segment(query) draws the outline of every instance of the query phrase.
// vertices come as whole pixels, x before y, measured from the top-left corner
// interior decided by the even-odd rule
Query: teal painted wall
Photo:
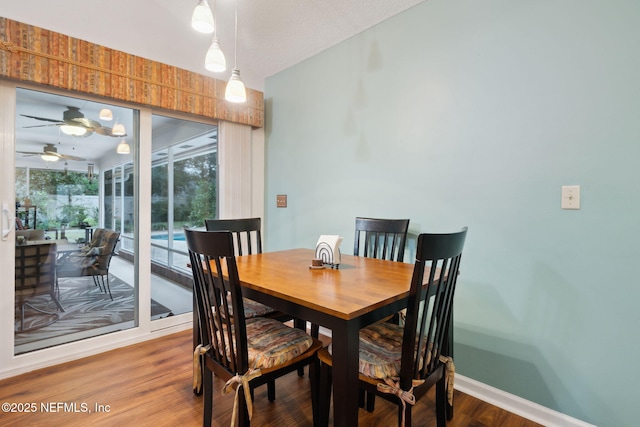
[[[319,234],[343,234],[343,253],[351,253],[355,216],[411,218],[410,232],[449,231],[469,226],[455,308],[455,354],[458,373],[601,427],[638,425],[637,395],[640,317],[640,166],[640,2],[617,0],[429,0],[340,44],[267,79],[265,248],[270,251],[295,247],[313,247]],[[582,210],[561,210],[561,185],[581,185]],[[275,208],[276,194],[288,194],[288,209]],[[406,260],[412,261],[414,236]]]

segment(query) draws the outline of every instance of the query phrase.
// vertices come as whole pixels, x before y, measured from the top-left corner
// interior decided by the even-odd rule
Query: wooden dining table
[[[313,249],[295,249],[236,257],[236,261],[244,296],[258,301],[296,317],[329,328],[332,333],[334,426],[356,426],[358,418],[358,388],[359,332],[361,328],[393,314],[406,307],[414,264],[381,260],[371,258],[343,255],[338,268],[311,269],[310,265],[315,253]]]

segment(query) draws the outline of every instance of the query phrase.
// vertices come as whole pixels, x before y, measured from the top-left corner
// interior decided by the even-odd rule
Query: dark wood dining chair
[[[236,256],[256,254],[262,253],[261,218],[255,217],[253,218],[225,219],[205,219],[205,226],[208,231],[230,231],[232,234]],[[290,315],[276,310],[262,303],[246,298],[244,298],[245,319],[258,316],[269,317],[283,322],[294,320],[296,326],[303,328],[303,322],[294,318]],[[302,368],[299,372],[300,376],[304,376]]]
[[[273,384],[275,379],[310,364],[312,370],[311,383],[313,414],[317,414],[317,371],[318,367],[317,352],[322,346],[321,342],[299,329],[290,327],[274,319],[262,317],[245,318],[240,281],[238,274],[232,233],[228,231],[201,231],[185,229],[185,233],[193,276],[196,307],[200,326],[200,343],[194,352],[194,369],[196,388],[203,384],[204,398],[203,426],[210,426],[212,419],[213,374],[226,381],[225,389],[237,388],[232,418],[238,417],[240,425],[249,426],[251,417],[253,389],[264,384]],[[204,372],[201,379],[197,378],[199,372]],[[203,371],[198,364],[201,359],[203,364]],[[269,401],[273,397],[268,393]],[[234,316],[229,315],[232,309]]]
[[[353,253],[356,256],[362,256],[394,261],[403,261],[409,223],[410,219],[393,219],[373,218],[357,217],[355,225],[354,250]]]
[[[410,219],[395,219],[360,217],[356,217],[355,224],[354,249],[352,253],[356,256],[361,256],[399,262],[403,262],[409,223]],[[374,410],[375,404],[375,395],[368,393],[366,401],[367,409],[370,413]],[[364,394],[361,392],[360,401],[362,407],[364,404]],[[397,323],[399,315],[395,315],[390,318]]]
[[[55,290],[55,266],[57,254],[57,245],[53,243],[36,244],[16,245],[15,252],[15,293],[16,303],[20,317],[19,325],[15,332],[26,332],[50,325],[59,319],[59,313],[49,311],[45,308],[34,305],[33,298],[39,295],[49,294],[58,311],[65,312],[58,299]],[[27,309],[35,310],[35,315],[26,317]]]
[[[355,231],[353,255],[393,261],[403,261],[409,223],[410,219],[390,219],[376,218],[356,217],[355,222]],[[311,324],[311,335],[318,338],[319,330],[319,326],[315,324]]]
[[[262,253],[261,224],[261,218],[243,218],[241,219],[209,219],[205,220],[205,224],[207,231],[231,231],[233,239],[235,254],[237,256],[256,254]],[[273,308],[255,301],[245,298],[244,304],[245,310],[245,317],[248,318],[259,316],[275,317],[281,320],[291,320],[291,317],[275,311]]]
[[[398,426],[411,426],[411,410],[414,403],[424,395],[431,387],[436,386],[436,410],[437,426],[442,427],[446,425],[447,411],[447,400],[453,397],[453,360],[444,350],[447,346],[449,322],[467,228],[465,226],[461,231],[448,234],[419,234],[417,242],[416,257],[407,305],[404,326],[389,322],[379,322],[361,329],[359,335],[359,386],[363,389],[398,405]],[[318,352],[321,365],[319,399],[319,423],[327,426],[331,386],[331,375],[332,359],[329,347]]]
[[[234,247],[236,256],[248,255],[256,253],[262,253],[261,224],[261,218],[257,217],[253,218],[229,219],[206,219],[205,224],[207,231],[231,231],[234,242]]]

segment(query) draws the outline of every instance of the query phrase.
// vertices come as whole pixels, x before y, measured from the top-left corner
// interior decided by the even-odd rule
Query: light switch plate
[[[580,185],[573,185],[571,186],[562,186],[562,198],[561,205],[562,209],[576,210],[580,209]]]
[[[279,208],[286,208],[287,206],[287,195],[277,195],[277,202],[276,206]]]

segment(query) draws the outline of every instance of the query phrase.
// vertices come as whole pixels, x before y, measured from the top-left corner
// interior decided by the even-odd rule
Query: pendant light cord
[[[214,20],[214,31],[213,36],[214,40],[217,39],[217,27],[216,8],[216,1],[214,0],[213,3],[213,8],[212,12]]]
[[[238,15],[237,0],[235,0],[235,32],[234,53],[234,68],[238,69],[237,68],[237,49],[238,29]]]

